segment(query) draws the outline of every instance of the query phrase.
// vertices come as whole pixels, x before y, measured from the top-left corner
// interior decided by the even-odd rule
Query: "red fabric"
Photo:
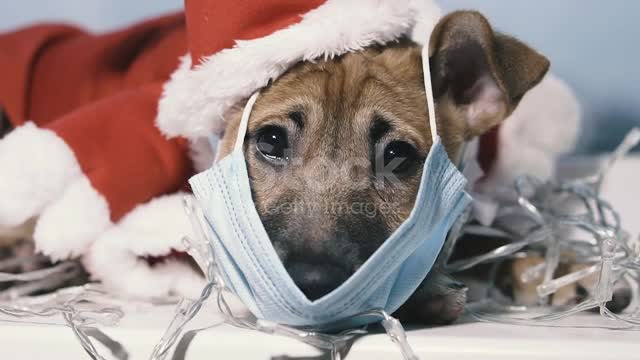
[[[79,107],[112,95],[124,90],[134,88],[154,81],[166,81],[178,65],[178,57],[187,52],[183,15],[172,15],[146,22],[118,32],[97,36],[84,33],[80,33],[52,45],[42,52],[33,70],[34,77],[30,97],[31,102],[28,116],[39,123],[45,123]]]
[[[33,76],[33,69],[39,55],[49,46],[72,36],[80,34],[79,30],[69,26],[59,25],[41,25],[5,34],[0,34],[0,108],[4,109],[15,127],[27,121],[30,104],[30,93]]]
[[[197,65],[203,57],[211,55],[223,49],[233,47],[235,40],[249,40],[262,37],[299,22],[304,14],[323,4],[326,0],[238,0],[232,1],[210,0],[185,0],[185,7],[189,37],[189,48],[193,64]],[[213,38],[211,34],[217,34]]]
[[[0,36],[0,104],[6,111],[14,127],[32,119],[38,126],[52,129],[68,143],[95,189],[104,195],[109,205],[112,219],[116,221],[138,204],[145,202],[156,196],[178,190],[185,184],[192,171],[185,140],[166,140],[155,126],[157,106],[163,84],[177,67],[179,57],[187,52],[184,17],[181,13],[147,21],[118,32],[101,35],[91,35],[71,27],[55,25],[41,25]]]
[[[491,171],[496,161],[498,156],[499,136],[499,132],[500,126],[498,125],[493,128],[486,133],[481,136],[479,145],[478,154],[478,161],[480,166],[486,175]]]
[[[168,140],[162,135],[155,125],[157,101],[161,93],[162,83],[159,82],[116,94],[85,106],[51,123],[47,126],[61,136],[74,152],[81,165],[82,169],[98,192],[104,195],[109,205],[112,219],[117,220],[134,208],[138,204],[146,202],[159,195],[180,190],[193,172],[188,152],[186,141],[178,139]]]

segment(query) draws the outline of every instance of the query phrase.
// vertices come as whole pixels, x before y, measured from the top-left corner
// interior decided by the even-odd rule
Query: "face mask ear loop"
[[[257,98],[259,94],[259,90],[250,97],[244,109],[239,127],[234,149],[234,151],[242,148],[248,125],[249,118],[253,107]]]
[[[429,120],[432,138],[433,142],[435,143],[438,137],[437,124],[436,120],[435,107],[435,103],[433,94],[433,90],[431,80],[431,75],[429,59],[429,44],[428,42],[423,46],[421,54],[423,70],[423,74],[425,90],[425,94],[427,102]]]

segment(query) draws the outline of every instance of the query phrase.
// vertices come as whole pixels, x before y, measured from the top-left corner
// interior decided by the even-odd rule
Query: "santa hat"
[[[179,68],[165,85],[156,124],[167,137],[183,136],[192,139],[221,133],[224,129],[227,112],[233,107],[301,61],[331,58],[373,45],[382,45],[407,36],[419,42],[425,42],[440,15],[440,9],[430,0],[236,0],[186,0],[185,4],[190,53],[183,58]]]

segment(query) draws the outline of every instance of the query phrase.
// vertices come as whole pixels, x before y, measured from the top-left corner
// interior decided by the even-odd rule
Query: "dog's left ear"
[[[449,110],[460,112],[466,123],[468,137],[482,134],[500,122],[512,112],[526,92],[541,80],[549,68],[549,61],[545,57],[521,42],[511,37],[494,32],[486,18],[474,11],[459,11],[450,14],[442,19],[436,26],[431,36],[429,53],[435,97],[448,96],[450,101],[443,102],[453,107]]]

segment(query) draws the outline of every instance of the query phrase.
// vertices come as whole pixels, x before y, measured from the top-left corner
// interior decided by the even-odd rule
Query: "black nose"
[[[315,300],[325,295],[336,288],[344,282],[349,276],[348,272],[338,266],[327,262],[323,263],[314,261],[314,263],[300,262],[292,262],[286,266],[287,270],[295,283],[306,296],[311,300]]]

